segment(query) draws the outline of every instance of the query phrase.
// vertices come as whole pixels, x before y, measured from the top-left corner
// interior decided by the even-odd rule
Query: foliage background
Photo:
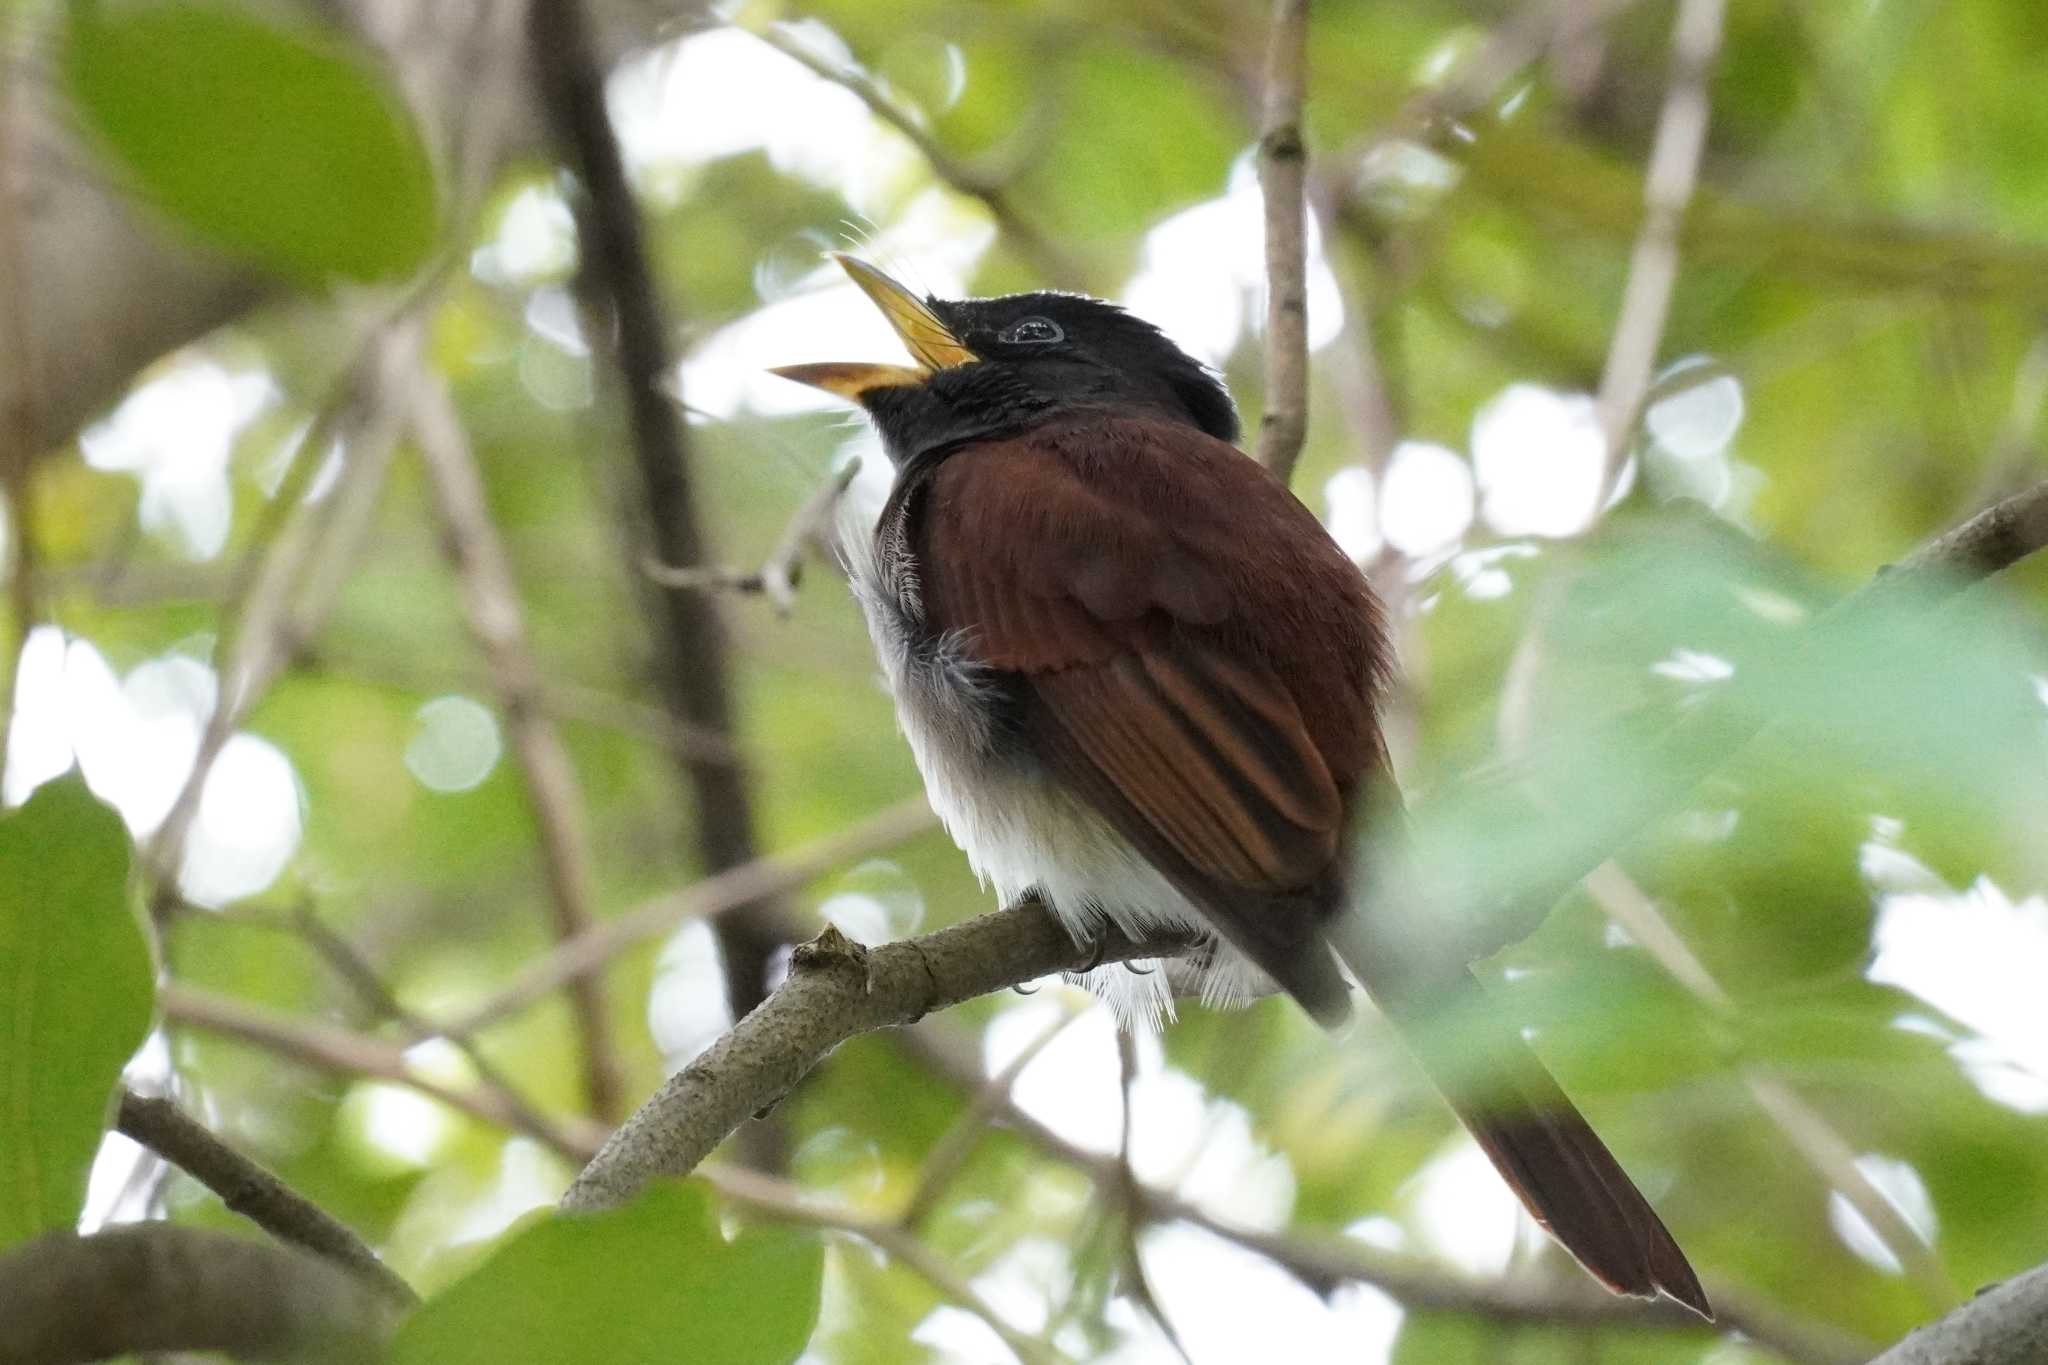
[[[1319,280],[1309,444],[1294,487],[1367,562],[1401,619],[1398,755],[1411,797],[1645,702],[1676,706],[1769,659],[1796,624],[1986,502],[2042,476],[2045,30],[2032,0],[1728,0],[1703,158],[1629,495],[1595,520],[1586,435],[1640,221],[1643,169],[1665,99],[1673,6],[1333,0],[1313,10],[1307,112]],[[84,5],[21,10],[15,48],[53,69],[97,158],[174,233],[218,241],[296,284],[151,366],[110,415],[39,447],[6,526],[32,525],[35,634],[17,658],[6,799],[73,761],[146,841],[185,774],[242,574],[322,515],[281,472],[307,422],[327,436],[361,335],[426,270],[424,369],[451,391],[505,545],[546,700],[571,756],[600,917],[701,876],[621,519],[626,438],[569,292],[577,254],[554,163],[537,143],[465,193],[446,150],[416,138],[374,60],[327,36],[307,40],[338,95],[311,101],[232,9]],[[2048,1255],[2048,1062],[2043,1037],[2044,573],[2030,564],[1939,616],[1903,611],[1833,650],[1782,726],[1650,830],[1493,970],[1541,1025],[1547,1053],[1726,1302],[1874,1346]],[[1250,175],[1267,12],[1246,3],[819,3],[670,14],[611,80],[690,415],[690,467],[720,563],[757,564],[850,441],[846,424],[751,376],[772,363],[891,355],[887,343],[817,257],[852,240],[911,278],[985,294],[1052,283],[1147,301],[1212,344],[1248,418],[1260,412],[1259,243]],[[535,810],[502,738],[505,700],[473,641],[419,452],[401,439],[324,617],[248,709],[199,809],[183,907],[166,916],[158,954],[177,986],[411,1042],[311,947],[302,912],[351,945],[414,1015],[459,1018],[549,946]],[[1450,1117],[1379,1028],[1332,1046],[1283,1001],[1224,1016],[1195,1008],[1135,1052],[1138,1102],[1123,1125],[1118,1046],[1098,1013],[1075,1020],[1015,1082],[1017,1102],[1078,1142],[1133,1143],[1138,1172],[1233,1221],[1357,1237],[1443,1279],[1570,1296],[1577,1272],[1523,1229]],[[1076,1358],[1173,1358],[1135,1299],[1124,1239],[1135,1235],[1156,1301],[1195,1360],[1233,1360],[1282,1339],[1304,1359],[1735,1362],[1825,1357],[1698,1332],[1418,1308],[1358,1286],[1323,1300],[1237,1247],[1185,1227],[1128,1228],[1115,1199],[1024,1135],[992,1125],[915,1229],[1010,1324]],[[172,1020],[133,1066],[350,1224],[425,1290],[449,1284],[574,1173],[562,1154],[406,1091]],[[842,829],[917,790],[855,610],[821,560],[784,616],[758,595],[718,594],[761,845],[783,851]],[[971,1098],[918,1051],[880,1035],[844,1047],[773,1116],[787,1178],[864,1216],[900,1213]],[[903,1260],[831,1236],[816,1361],[1003,1359],[1005,1347]],[[617,957],[603,983],[631,1099],[716,1035],[723,1007],[708,935],[696,925]],[[987,907],[949,841],[930,832],[819,876],[786,909],[873,939],[936,927]],[[557,996],[483,1031],[478,1048],[533,1105],[560,1118],[584,1106],[575,1018]],[[1056,985],[971,1004],[925,1026],[994,1069],[1083,1002]],[[232,1223],[216,1200],[109,1145],[87,1211]],[[1511,880],[1553,834],[1475,825],[1453,830],[1455,856]],[[1455,121],[1441,112],[1493,43],[1525,57]],[[370,150],[361,181],[284,173],[321,145]],[[1643,774],[1594,770],[1556,781],[1625,805]],[[463,1085],[475,1063],[429,1041],[410,1064]],[[1683,953],[1611,924],[1632,903],[1669,928]],[[344,497],[358,426],[336,485],[301,459],[314,499]],[[845,91],[849,81],[907,120],[911,137]],[[189,81],[220,97],[165,101]]]

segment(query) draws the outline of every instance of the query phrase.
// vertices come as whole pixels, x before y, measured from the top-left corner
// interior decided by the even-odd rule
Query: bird
[[[1238,411],[1221,377],[1143,319],[1096,297],[1051,290],[955,301],[917,294],[862,259],[833,256],[890,323],[914,363],[812,362],[772,370],[863,408],[894,470],[876,521],[846,538],[846,564],[930,801],[975,869],[1006,903],[1036,896],[1083,947],[1111,926],[1134,938],[1179,935],[1197,946],[1146,976],[1098,966],[1087,980],[1132,1025],[1169,1010],[1176,990],[1226,1004],[1281,990],[1332,1031],[1352,1017],[1350,975],[1387,1016],[1523,1206],[1599,1281],[1620,1295],[1669,1298],[1711,1321],[1713,1311],[1690,1263],[1654,1209],[1465,963],[1382,950],[1386,936],[1350,911],[1367,817],[1400,822],[1379,715],[1394,666],[1385,614],[1363,572],[1280,480],[1238,447]],[[1455,1044],[1428,1023],[1458,1018]]]

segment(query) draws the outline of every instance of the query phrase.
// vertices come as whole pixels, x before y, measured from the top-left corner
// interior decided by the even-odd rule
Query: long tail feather
[[[1663,1222],[1510,1021],[1501,1018],[1478,981],[1466,970],[1432,981],[1424,991],[1411,982],[1387,982],[1388,965],[1371,952],[1346,951],[1339,934],[1339,953],[1397,1026],[1450,1105],[1530,1213],[1596,1278],[1615,1292],[1649,1298],[1665,1295],[1711,1321],[1713,1311],[1692,1267]]]

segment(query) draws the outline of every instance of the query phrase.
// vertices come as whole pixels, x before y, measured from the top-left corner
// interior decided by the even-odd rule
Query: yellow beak
[[[972,363],[978,359],[914,293],[877,268],[848,254],[832,253],[835,260],[880,309],[918,364],[916,368],[865,362],[830,362],[774,367],[772,373],[856,401],[871,389],[923,383],[936,370]]]

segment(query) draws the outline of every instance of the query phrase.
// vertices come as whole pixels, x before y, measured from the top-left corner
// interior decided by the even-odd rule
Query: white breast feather
[[[980,667],[971,655],[971,641],[949,637],[936,651],[918,644],[900,605],[906,585],[890,583],[878,560],[874,533],[880,506],[870,484],[867,498],[848,497],[839,537],[856,597],[863,608],[896,709],[933,807],[981,880],[1006,906],[1036,888],[1078,943],[1090,942],[1105,921],[1133,936],[1156,930],[1207,929],[1199,911],[1099,816],[1032,766],[996,750]],[[1152,960],[1098,967],[1078,979],[1108,1004],[1127,1027],[1150,1027],[1173,1014],[1175,994],[1196,994],[1210,1004],[1232,1004],[1276,991],[1269,977],[1234,950],[1220,943],[1211,951],[1161,964]]]

